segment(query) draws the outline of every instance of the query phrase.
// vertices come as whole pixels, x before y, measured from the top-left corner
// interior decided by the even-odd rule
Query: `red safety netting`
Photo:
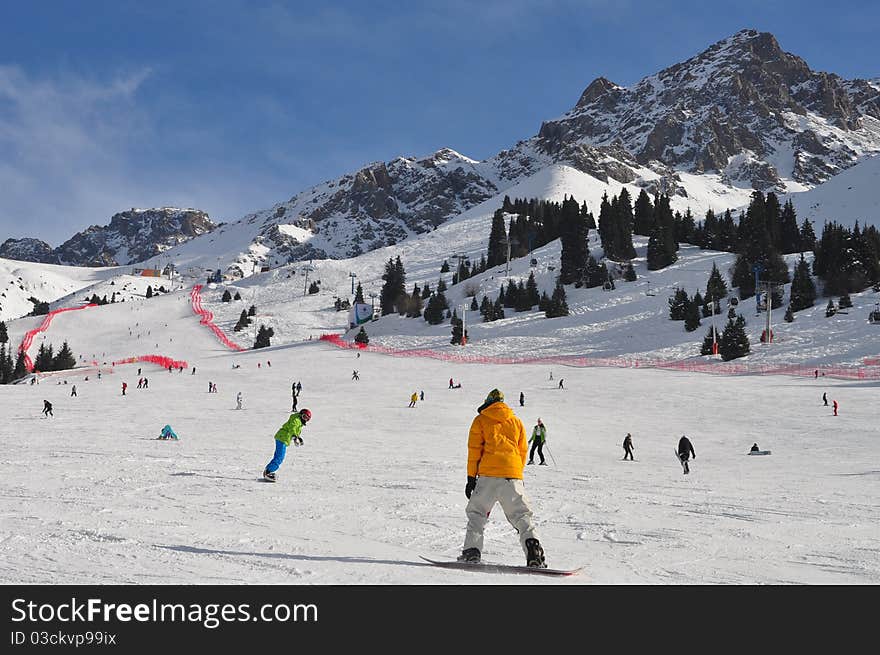
[[[113,361],[112,365],[135,363],[144,362],[156,364],[161,366],[165,369],[172,368],[188,368],[187,361],[176,360],[167,356],[155,355],[142,355]]]
[[[193,311],[201,317],[200,324],[205,325],[214,332],[218,339],[229,348],[236,351],[242,351],[246,349],[230,340],[217,325],[213,323],[213,313],[203,308],[201,304],[201,296],[200,292],[203,287],[200,283],[193,286],[191,293],[191,302]]]
[[[600,367],[654,368],[725,375],[785,375],[811,377],[818,375],[847,379],[880,379],[880,366],[825,366],[821,367],[785,364],[754,364],[698,359],[676,360],[663,360],[638,357],[612,357],[608,358],[579,356],[533,357],[502,357],[461,353],[440,352],[428,349],[399,350],[387,347],[346,341],[338,334],[324,334],[319,339],[341,348],[365,350],[393,356],[408,357],[423,357],[463,363],[506,364],[552,364],[577,367]]]
[[[33,372],[34,367],[33,362],[27,351],[31,346],[34,338],[38,333],[46,330],[50,325],[54,317],[59,314],[67,312],[86,309],[97,305],[91,303],[77,307],[65,308],[51,311],[46,315],[40,325],[36,328],[27,332],[24,337],[18,351],[23,352],[25,366],[28,372]]]

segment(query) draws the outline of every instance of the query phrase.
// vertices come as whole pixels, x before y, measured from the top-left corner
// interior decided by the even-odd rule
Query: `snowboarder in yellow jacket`
[[[546,568],[544,553],[538,538],[529,501],[524,490],[523,475],[528,449],[526,433],[523,423],[504,402],[504,395],[499,389],[492,389],[478,410],[478,415],[471,423],[468,442],[467,481],[465,492],[468,502],[466,513],[468,520],[463,549],[458,561],[479,563],[484,539],[483,531],[495,502],[500,503],[508,521],[517,530],[526,559],[527,566]]]
[[[287,449],[292,442],[297,446],[303,445],[303,440],[300,435],[305,425],[311,418],[312,414],[309,410],[304,408],[298,412],[292,413],[288,419],[279,429],[275,435],[275,452],[273,458],[265,468],[263,474],[264,480],[276,482],[276,472],[284,460]]]
[[[416,403],[418,399],[418,394],[414,391],[411,396],[411,401],[410,399],[409,407],[415,407]]]

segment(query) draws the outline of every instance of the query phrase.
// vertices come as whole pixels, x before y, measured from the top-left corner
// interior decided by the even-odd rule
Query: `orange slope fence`
[[[638,357],[608,357],[560,356],[544,358],[536,357],[504,357],[435,351],[430,349],[416,349],[400,350],[383,346],[369,345],[346,341],[338,334],[323,334],[320,340],[341,348],[361,350],[402,357],[422,357],[462,363],[505,364],[554,364],[562,366],[589,367],[652,368],[724,375],[782,375],[812,377],[825,376],[835,378],[865,380],[880,380],[880,360],[874,365],[873,360],[865,360],[865,364],[871,361],[873,365],[857,366],[811,366],[792,364],[753,364],[744,362],[696,359],[678,360],[663,360]]]

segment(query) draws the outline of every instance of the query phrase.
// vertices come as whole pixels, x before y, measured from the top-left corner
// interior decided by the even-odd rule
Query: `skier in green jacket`
[[[264,480],[276,482],[276,472],[285,458],[287,449],[292,442],[297,446],[303,445],[303,440],[300,435],[303,428],[312,416],[310,410],[304,408],[298,412],[292,414],[288,419],[279,429],[275,435],[275,452],[273,457],[266,467],[263,473]]]
[[[528,440],[532,444],[527,464],[533,464],[534,453],[537,449],[540,459],[540,465],[546,465],[545,459],[543,453],[543,446],[546,440],[546,428],[539,417],[533,429],[532,435]]]

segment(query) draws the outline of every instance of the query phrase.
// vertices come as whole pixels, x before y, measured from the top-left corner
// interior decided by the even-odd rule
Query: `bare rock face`
[[[83,266],[110,266],[131,264],[145,261],[172,247],[209,232],[217,227],[203,211],[193,209],[156,208],[152,209],[133,209],[115,214],[108,226],[93,226],[75,235],[53,251],[56,261],[63,264]]]

